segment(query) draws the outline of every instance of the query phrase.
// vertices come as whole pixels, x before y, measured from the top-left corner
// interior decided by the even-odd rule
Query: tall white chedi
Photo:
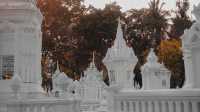
[[[200,70],[200,58],[199,60],[200,54],[200,19],[200,3],[198,6],[194,6],[194,8],[192,12],[194,15],[196,19],[196,22],[192,25],[190,29],[186,29],[183,36],[182,37],[182,44],[183,56],[185,68],[185,81],[184,88],[200,88],[200,74],[199,76]]]
[[[95,100],[97,101],[102,99],[102,94],[103,90],[105,87],[106,86],[104,82],[103,81],[102,74],[103,73],[98,71],[95,65],[95,57],[93,52],[93,57],[92,62],[91,62],[89,67],[84,72],[85,76],[81,78],[81,81],[80,82],[82,85],[81,95],[83,99],[90,100]]]
[[[13,56],[14,58],[14,71],[13,75],[18,74],[21,78],[23,82],[28,83],[38,83],[39,80],[40,82],[41,76],[41,56],[42,38],[41,27],[42,19],[42,15],[36,5],[36,4],[35,0],[1,0],[0,5],[0,55],[7,56]]]
[[[154,49],[151,49],[149,55],[147,57],[147,62],[143,65],[141,69],[142,71],[142,79],[143,85],[142,89],[146,90],[159,89],[169,89],[170,87],[170,78],[171,74],[169,70],[166,69],[164,65],[159,63],[158,60],[158,59],[153,50]]]
[[[109,48],[105,57],[103,60],[103,61],[106,66],[108,70],[108,71],[110,86],[116,85],[121,87],[130,88],[128,87],[133,87],[133,79],[134,75],[133,70],[138,60],[134,53],[132,48],[130,48],[127,46],[125,41],[123,37],[123,33],[120,21],[120,18],[118,21],[118,26],[117,31],[116,38],[114,42],[114,45],[110,48]]]

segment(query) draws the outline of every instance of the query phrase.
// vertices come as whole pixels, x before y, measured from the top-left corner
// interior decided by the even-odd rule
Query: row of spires
[[[116,38],[114,42],[114,44],[112,48],[109,48],[109,50],[113,49],[115,51],[122,52],[122,49],[128,48],[125,41],[123,37],[123,33],[121,25],[121,21],[119,17],[118,19],[118,25],[117,29]],[[147,59],[149,63],[150,62],[155,61],[157,62],[158,60],[154,52],[152,50],[154,49],[151,49],[151,50]],[[92,62],[90,64],[88,69],[92,70],[96,69],[95,64],[95,52],[93,52],[92,57]],[[57,66],[56,73],[60,72],[59,65],[57,61]],[[131,51],[133,50],[131,49],[130,49]],[[135,56],[134,56],[135,58],[137,57]],[[126,54],[121,54],[124,55]]]

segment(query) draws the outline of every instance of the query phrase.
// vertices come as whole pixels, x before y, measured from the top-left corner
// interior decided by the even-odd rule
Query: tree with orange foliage
[[[182,52],[181,47],[181,41],[179,40],[173,39],[169,39],[171,40],[162,40],[158,48],[159,49],[158,52],[159,61],[164,63],[165,66],[170,70],[172,74],[171,79],[171,88],[182,87],[184,80],[184,64]]]

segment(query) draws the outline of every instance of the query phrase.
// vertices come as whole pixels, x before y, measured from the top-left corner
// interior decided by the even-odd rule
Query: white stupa
[[[21,88],[21,92],[26,93],[26,92],[31,93],[35,95],[38,94],[34,92],[37,92],[42,91],[41,84],[41,58],[42,38],[41,27],[42,19],[42,15],[36,5],[35,0],[1,0],[0,5],[0,75],[0,79],[7,73],[8,73],[12,76],[16,74],[18,74],[23,84],[24,83]],[[0,81],[4,87],[5,89],[5,81]],[[6,82],[7,84],[9,81]]]
[[[69,85],[73,83],[73,80],[66,75],[65,73],[60,71],[58,61],[57,63],[57,67],[55,73],[53,75],[53,91],[57,91],[63,93],[68,92],[68,89]]]
[[[170,87],[170,80],[171,74],[169,70],[165,68],[166,67],[162,64],[164,63],[160,64],[158,61],[158,59],[153,50],[154,49],[151,49],[149,54],[147,58],[147,62],[143,65],[141,69],[142,69],[142,79],[143,85],[142,89],[169,89]]]
[[[93,52],[93,56],[92,61],[87,69],[84,71],[85,76],[84,80],[85,78],[85,81],[98,81],[104,79],[102,77],[102,73],[98,71],[95,65],[95,57]]]
[[[117,85],[121,87],[129,88],[133,87],[133,79],[134,75],[133,70],[138,60],[134,53],[132,48],[130,48],[127,46],[125,41],[123,37],[123,33],[120,22],[120,20],[119,18],[117,32],[115,42],[114,40],[114,45],[110,48],[108,50],[106,56],[103,61],[105,64],[108,70],[108,73],[111,87],[113,85]]]
[[[93,57],[92,62],[91,62],[89,67],[87,68],[85,72],[84,71],[85,76],[81,78],[82,90],[82,97],[83,99],[92,100],[97,100],[95,101],[102,99],[102,91],[105,86],[106,86],[104,82],[103,81],[102,74],[103,73],[98,71],[95,65],[95,57],[93,52]]]

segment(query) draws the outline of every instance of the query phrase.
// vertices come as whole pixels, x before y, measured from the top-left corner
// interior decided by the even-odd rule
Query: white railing
[[[24,100],[17,100],[4,101],[0,101],[0,112],[80,112],[80,101],[76,100],[71,100],[61,99],[52,98],[48,99],[38,99],[30,100],[32,99]]]
[[[92,100],[94,101],[90,100],[82,100],[81,103],[80,108],[81,112],[95,112],[97,109],[98,108],[100,107],[100,99],[99,101],[97,100]]]
[[[116,93],[112,93],[112,100],[111,110],[109,111],[114,112],[200,112],[200,90],[157,90],[151,91],[146,90],[144,91],[140,90],[135,91],[137,90],[128,91],[124,90]]]

